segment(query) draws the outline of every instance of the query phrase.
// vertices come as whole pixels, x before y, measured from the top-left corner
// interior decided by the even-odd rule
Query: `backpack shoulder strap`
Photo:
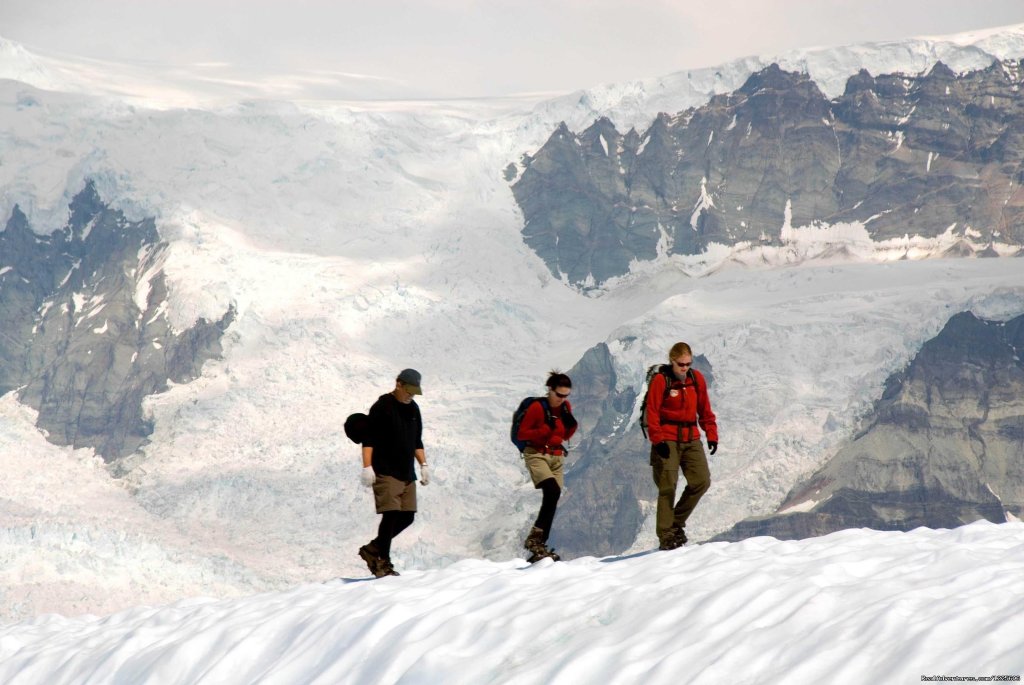
[[[668,397],[670,393],[672,384],[676,379],[671,369],[671,365],[663,365],[659,368],[659,372],[665,377],[665,386],[663,394],[663,399]]]
[[[572,430],[576,427],[578,427],[578,422],[572,412],[572,407],[567,399],[562,406],[562,421],[567,430]]]
[[[544,415],[545,423],[550,426],[554,426],[554,418],[552,414],[550,405],[546,397],[535,398],[541,405]]]
[[[706,389],[706,381],[702,386],[703,376],[696,374],[692,368],[687,371],[688,378],[690,379],[694,387],[696,393],[700,393],[702,388]],[[700,377],[700,381],[698,379],[698,376]]]

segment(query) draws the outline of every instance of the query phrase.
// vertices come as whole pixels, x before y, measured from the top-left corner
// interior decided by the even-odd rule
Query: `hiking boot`
[[[533,526],[523,545],[525,549],[535,555],[546,556],[548,551],[543,539],[544,531],[540,528]]]
[[[676,549],[682,546],[688,541],[683,528],[673,527],[666,532],[664,536],[660,541],[659,550],[671,550]]]
[[[527,559],[528,563],[535,563],[544,559],[550,559],[557,562],[561,560],[560,555],[556,553],[554,549],[549,549],[547,553],[532,553]]]
[[[371,542],[359,548],[358,554],[367,565],[369,570],[374,576],[378,576],[378,568],[382,559],[379,554],[378,548]]]
[[[395,570],[390,559],[382,558],[379,563],[377,571],[373,574],[378,578],[388,576],[400,576],[400,573]]]
[[[557,562],[561,558],[553,550],[548,548],[544,540],[544,531],[537,527],[533,527],[530,533],[524,542],[524,548],[531,552],[531,556],[526,560],[530,563],[534,563],[544,558],[550,558]]]
[[[535,563],[544,559],[550,559],[553,561],[560,561],[560,556],[553,549],[549,549],[546,554],[536,553],[531,554],[527,559],[528,563]]]
[[[560,556],[552,549],[548,548],[544,539],[544,530],[533,526],[530,533],[524,542],[524,546],[531,554],[527,560],[530,563],[534,563],[548,557],[554,561],[560,561]]]
[[[370,571],[374,577],[379,578],[391,575],[396,576],[401,575],[394,568],[389,558],[381,557],[378,549],[372,542],[359,548],[359,555],[366,563]]]

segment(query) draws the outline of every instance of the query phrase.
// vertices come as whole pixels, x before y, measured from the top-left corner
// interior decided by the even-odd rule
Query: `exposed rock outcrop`
[[[998,62],[985,69],[958,76],[940,62],[925,75],[871,75],[864,71],[850,78],[844,95],[830,101],[809,77],[772,66],[752,75],[737,92],[712,97],[706,105],[674,115],[660,114],[646,131],[620,133],[609,119],[601,119],[577,135],[562,124],[536,153],[524,157],[525,168],[511,188],[525,218],[523,240],[545,260],[552,273],[584,288],[627,273],[633,260],[652,260],[659,254],[696,255],[713,245],[779,246],[788,242],[792,226],[860,224],[871,241],[904,240],[908,256],[915,249],[908,237],[934,238],[949,233],[936,255],[977,256],[1016,254],[1024,243],[1024,110],[1022,62]]]
[[[16,207],[0,236],[0,318],[5,323],[0,339],[0,395],[17,389],[21,401],[38,410],[38,424],[56,444],[94,447],[108,462],[126,456],[143,444],[153,428],[142,412],[142,398],[167,389],[169,380],[181,384],[197,377],[205,360],[220,354],[220,337],[235,315],[231,308],[220,321],[200,321],[189,330],[175,331],[166,317],[167,291],[162,269],[167,244],[161,242],[152,219],[134,223],[103,203],[91,182],[72,200],[67,225],[47,236],[34,233],[22,212]]]
[[[949,528],[982,519],[997,522],[1024,517],[1024,355],[1024,316],[1004,323],[980,320],[968,312],[953,316],[939,335],[927,342],[905,370],[889,379],[884,396],[878,401],[866,429],[816,473],[793,489],[774,515],[742,521],[715,540],[736,540],[758,535],[787,539],[821,535],[845,528],[865,527],[882,530],[908,530],[916,527]]]

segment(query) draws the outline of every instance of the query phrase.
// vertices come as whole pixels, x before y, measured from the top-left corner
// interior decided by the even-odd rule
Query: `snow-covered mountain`
[[[701,107],[659,116],[647,129],[620,132],[613,121],[603,117],[577,134],[561,124],[539,150],[508,170],[516,200],[524,214],[523,238],[545,261],[554,274],[582,287],[598,287],[635,269],[636,264],[666,258],[678,259],[695,273],[716,266],[724,256],[747,261],[803,260],[842,251],[877,260],[939,256],[1017,256],[1024,247],[1024,193],[1020,189],[1020,166],[1024,155],[1023,60],[1006,60],[960,75],[938,62],[924,75],[901,73],[873,76],[864,70],[850,78],[841,97],[829,100],[810,76],[770,66],[750,76],[738,91],[714,97]]]
[[[639,387],[643,372],[677,340],[689,340],[716,368],[712,398],[722,427],[722,448],[713,462],[714,486],[692,520],[693,538],[711,536],[747,516],[773,511],[797,479],[816,470],[849,436],[888,378],[959,310],[1004,319],[1024,313],[1024,275],[1016,259],[874,263],[838,258],[795,268],[726,264],[728,254],[701,269],[698,277],[668,258],[641,265],[600,291],[584,294],[553,277],[544,262],[523,243],[521,216],[503,171],[540,147],[560,121],[579,129],[600,115],[645,126],[660,110],[677,111],[738,87],[752,72],[772,62],[806,71],[829,88],[864,67],[876,73],[927,70],[938,56],[953,69],[982,68],[992,60],[1024,57],[1024,26],[984,34],[799,53],[583,92],[547,101],[349,102],[195,97],[187,110],[155,81],[132,85],[107,71],[65,68],[0,40],[0,212],[6,221],[17,205],[34,232],[47,235],[67,225],[69,204],[91,182],[102,202],[134,222],[151,218],[165,246],[161,266],[167,297],[154,311],[176,332],[234,313],[221,341],[221,358],[206,362],[199,378],[145,398],[142,409],[153,428],[146,445],[119,462],[116,481],[91,450],[48,443],[36,427],[36,412],[7,394],[0,405],[0,462],[11,475],[1,485],[3,575],[0,608],[7,616],[108,610],[195,594],[226,595],[360,573],[355,550],[376,528],[369,494],[358,486],[358,450],[339,431],[345,414],[365,409],[404,366],[424,372],[423,415],[434,482],[420,490],[421,513],[393,549],[398,568],[436,568],[464,558],[512,559],[540,501],[506,436],[510,413],[522,396],[537,392],[550,368],[570,369],[594,344],[607,343],[620,378]],[[650,549],[654,534],[645,523],[631,549]],[[639,458],[623,468],[648,469]]]

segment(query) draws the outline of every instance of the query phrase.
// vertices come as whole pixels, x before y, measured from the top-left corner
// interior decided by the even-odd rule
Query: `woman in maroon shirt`
[[[535,487],[543,492],[542,504],[536,520],[523,546],[532,554],[528,560],[532,563],[546,557],[558,560],[558,555],[546,545],[551,529],[559,498],[564,485],[563,468],[567,442],[575,432],[577,423],[571,412],[571,405],[568,400],[571,393],[572,381],[567,375],[553,371],[546,382],[547,396],[534,401],[527,409],[518,429],[517,438],[527,443],[522,455]]]

